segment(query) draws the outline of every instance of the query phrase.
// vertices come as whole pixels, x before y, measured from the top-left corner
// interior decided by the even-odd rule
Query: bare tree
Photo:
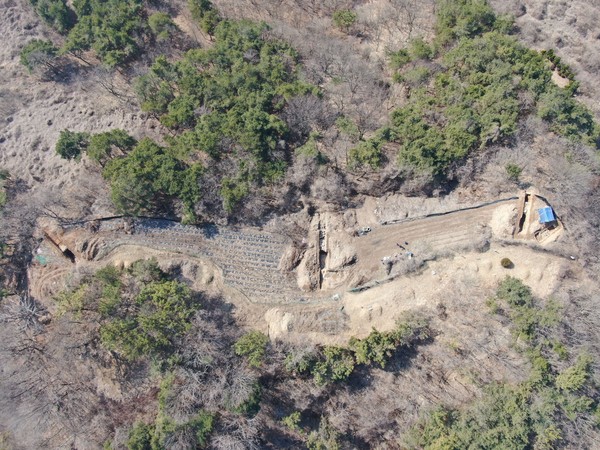
[[[42,330],[42,322],[49,322],[49,317],[45,308],[26,294],[20,296],[15,295],[8,299],[9,304],[2,313],[0,311],[0,322],[14,322],[22,333],[29,330],[39,334]]]

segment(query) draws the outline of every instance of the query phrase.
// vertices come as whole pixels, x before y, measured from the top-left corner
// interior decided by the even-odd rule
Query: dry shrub
[[[349,190],[343,176],[337,172],[329,170],[327,174],[316,179],[311,188],[311,197],[331,203],[342,204],[349,194]]]
[[[508,258],[507,259],[506,257],[501,259],[500,263],[502,267],[508,269],[514,267],[514,265],[512,261]]]

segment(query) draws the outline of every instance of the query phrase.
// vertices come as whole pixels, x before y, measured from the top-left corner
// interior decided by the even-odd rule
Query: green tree
[[[284,361],[284,365],[286,370],[291,373],[301,374],[305,374],[310,372],[313,364],[315,361],[315,356],[313,352],[307,351],[293,351],[287,355]]]
[[[343,133],[355,141],[360,139],[362,137],[360,132],[356,124],[352,120],[345,116],[342,115],[337,118],[335,123],[337,128]]]
[[[56,153],[65,159],[78,159],[81,157],[81,153],[87,149],[90,137],[88,133],[74,132],[67,130],[62,130],[55,147]]]
[[[128,450],[154,450],[151,444],[152,438],[153,430],[152,426],[141,422],[137,422],[134,426],[129,433],[129,437],[127,442],[127,446]]]
[[[312,373],[317,384],[322,385],[332,381],[342,381],[347,379],[353,371],[355,366],[355,360],[353,354],[349,351],[340,347],[329,346],[322,348],[322,359],[315,363],[312,369]]]
[[[497,290],[497,297],[506,301],[512,306],[531,306],[533,301],[533,296],[530,288],[521,281],[515,277],[507,276],[500,284]]]
[[[87,154],[90,158],[103,166],[111,159],[115,156],[115,152],[121,156],[125,155],[133,149],[138,142],[126,132],[120,129],[115,129],[110,131],[91,135],[87,149]]]
[[[410,56],[411,60],[423,59],[428,60],[434,56],[434,51],[428,43],[424,41],[422,37],[419,37],[412,40],[410,44],[408,52]]]
[[[423,66],[416,66],[402,73],[402,80],[406,83],[412,88],[420,86],[426,83],[430,76],[430,72],[428,68]]]
[[[309,450],[338,450],[342,448],[339,442],[339,433],[329,422],[326,417],[322,417],[319,426],[318,430],[311,432],[307,437],[306,445]]]
[[[383,368],[386,364],[388,360],[397,349],[404,346],[409,346],[417,342],[422,341],[430,336],[429,325],[429,321],[423,317],[410,315],[399,320],[393,330],[386,332],[381,332],[375,329],[364,339],[351,338],[349,342],[349,347],[354,353],[354,357],[357,364],[369,364],[376,363]]]
[[[132,263],[128,269],[128,272],[137,280],[144,283],[163,281],[167,275],[160,269],[157,259],[153,257],[152,258],[139,260]]]
[[[355,358],[357,364],[370,364],[374,362],[384,368],[388,358],[396,348],[396,342],[394,342],[393,336],[388,333],[383,333],[374,329],[367,338],[361,339],[351,338],[349,345],[354,352]]]
[[[381,141],[377,139],[371,139],[366,141],[362,141],[356,146],[349,151],[349,159],[350,167],[353,168],[368,166],[372,169],[376,169],[381,165],[382,161]]]
[[[134,88],[137,95],[141,102],[141,107],[143,111],[150,112],[158,115],[166,113],[170,102],[175,100],[174,92],[176,89],[174,82],[177,78],[177,73],[175,69],[167,60],[165,56],[160,56],[154,62],[149,72],[145,75],[136,79],[134,83]]]
[[[30,1],[38,15],[49,25],[55,29],[60,33],[65,34],[72,28],[76,21],[76,17],[74,13],[67,5],[66,0],[30,0]]]
[[[551,123],[551,129],[559,134],[575,140],[583,139],[587,144],[600,148],[600,127],[595,121],[590,111],[573,99],[570,93],[557,87],[553,87],[544,92],[540,97],[538,107],[538,116]]]
[[[155,281],[144,286],[131,307],[120,311],[116,317],[107,317],[107,321],[101,326],[100,332],[102,343],[108,348],[119,352],[129,359],[133,360],[161,353],[171,348],[177,338],[185,333],[190,328],[190,320],[197,306],[193,304],[191,292],[187,286],[175,281]]]
[[[292,431],[297,432],[301,431],[299,424],[301,420],[301,415],[299,411],[294,411],[289,415],[283,418],[282,422],[288,429]]]
[[[55,60],[58,53],[58,48],[50,41],[35,39],[30,41],[25,45],[20,54],[20,62],[30,73],[41,72],[43,76],[49,70],[54,72],[58,72],[58,68],[55,64]]]
[[[223,199],[224,210],[231,213],[249,193],[249,190],[247,182],[230,178],[223,178],[221,186],[220,193]]]
[[[187,175],[189,170],[194,174],[198,175],[198,170],[190,169],[181,161],[177,159],[165,148],[146,138],[138,143],[125,157],[111,159],[106,165],[103,172],[104,177],[110,182],[112,199],[115,205],[120,211],[136,215],[143,213],[157,210],[164,206],[168,200],[186,192],[191,208],[196,200],[195,195],[199,190],[194,191],[190,183],[196,181],[196,188],[198,180],[191,180]]]
[[[334,12],[332,17],[334,25],[338,28],[343,31],[348,32],[351,27],[356,23],[358,16],[354,11],[350,10],[338,10]]]
[[[496,22],[496,16],[493,10],[489,5],[486,0],[443,0],[437,8],[436,13],[436,40],[441,44],[447,44],[455,39],[465,37],[472,37],[493,29]]]
[[[209,0],[188,0],[188,6],[192,15],[192,18],[198,22],[203,31],[211,35],[215,32],[215,30],[221,19],[219,14]]]
[[[566,369],[556,377],[556,386],[563,391],[577,391],[582,388],[590,377],[591,367],[593,360],[589,355],[585,354],[586,355],[580,355],[574,365]]]
[[[505,167],[506,172],[509,179],[515,182],[518,182],[521,174],[522,172],[522,168],[516,164],[512,163],[508,163]]]
[[[156,36],[157,40],[162,41],[168,40],[175,32],[177,29],[176,25],[168,14],[159,12],[158,12],[151,15],[148,19],[148,24],[153,34]]]
[[[250,366],[257,367],[261,365],[264,358],[269,340],[267,336],[258,331],[252,331],[247,333],[239,339],[238,339],[234,345],[234,350],[237,355],[246,357]]]
[[[142,0],[74,0],[74,6],[80,19],[70,32],[63,47],[63,51],[70,52],[77,54],[91,49],[95,51],[104,64],[109,67],[113,67],[125,63],[138,53],[145,30],[145,25],[142,19]]]
[[[175,98],[168,104],[166,113],[160,119],[162,124],[170,128],[190,128],[194,123],[196,119],[195,108],[196,110],[196,100],[192,97],[183,95]]]
[[[188,0],[188,6],[190,10],[193,19],[197,20],[197,21],[201,20],[204,15],[209,11],[213,9],[213,6],[210,0]]]
[[[401,49],[394,52],[390,52],[389,57],[389,64],[391,68],[396,70],[401,68],[410,62],[411,62],[411,57],[406,49]]]
[[[208,441],[208,438],[213,429],[214,425],[214,415],[206,411],[200,411],[197,415],[186,424],[194,433],[196,438],[196,443],[201,447],[205,447]]]

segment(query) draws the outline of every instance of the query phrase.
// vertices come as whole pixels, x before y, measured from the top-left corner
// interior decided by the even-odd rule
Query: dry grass
[[[513,148],[494,148],[463,171],[463,182],[451,196],[429,199],[391,195],[386,202],[371,197],[354,214],[356,227],[453,208],[462,201],[496,198],[531,184],[550,200],[566,225],[566,239],[552,250],[567,255],[572,251],[580,258],[566,269],[556,269],[551,256],[541,268],[534,249],[502,248],[489,253],[464,255],[472,244],[478,248],[488,240],[487,229],[450,253],[433,253],[444,256],[410,279],[378,287],[357,300],[288,310],[294,315],[289,325],[292,337],[342,344],[355,331],[367,335],[372,326],[390,329],[401,310],[425,307],[434,317],[435,341],[413,353],[398,355],[387,369],[358,374],[350,386],[328,391],[302,380],[280,378],[266,395],[264,408],[256,422],[276,427],[281,405],[328,415],[336,428],[357,436],[356,447],[374,444],[393,447],[393,442],[423,410],[441,402],[459,406],[479,394],[479,385],[497,380],[519,381],[527,374],[524,360],[512,350],[507,326],[490,316],[484,302],[503,273],[498,261],[506,254],[516,264],[513,273],[527,279],[539,295],[554,293],[567,307],[565,314],[574,329],[574,344],[598,354],[600,343],[596,325],[599,299],[596,282],[585,277],[598,275],[598,219],[600,215],[598,169],[593,153],[548,134],[541,123],[533,121],[522,130]],[[20,49],[30,38],[60,38],[44,27],[27,6],[27,0],[0,0],[0,27],[4,39],[0,51],[0,166],[26,182],[40,207],[51,205],[66,213],[76,205],[78,214],[103,214],[112,208],[99,178],[85,165],[61,160],[52,149],[61,129],[96,132],[118,127],[138,136],[159,137],[155,122],[142,114],[127,98],[117,99],[100,86],[107,73],[76,73],[63,83],[39,81],[27,75],[17,62]],[[53,322],[43,337],[28,339],[11,327],[1,327],[2,369],[14,378],[0,380],[0,398],[5,406],[0,414],[0,449],[4,444],[4,426],[24,448],[42,448],[42,439],[56,433],[47,447],[95,448],[116,429],[116,442],[126,442],[128,424],[141,417],[151,418],[155,399],[150,381],[132,378],[122,385],[112,383],[116,375],[105,369],[112,364],[90,336],[92,326],[63,320]],[[411,31],[407,15],[394,16],[388,5],[412,4],[410,0],[360,2],[358,31],[347,35],[331,29],[331,12],[358,3],[347,0],[308,0],[256,1],[214,0],[225,15],[266,20],[272,23],[276,34],[290,39],[304,55],[308,77],[323,83],[332,102],[326,108],[364,120],[366,132],[378,126],[399,98],[376,83],[386,77],[382,64],[384,50],[402,45],[412,35],[431,33],[430,1],[421,2]],[[557,48],[557,54],[574,69],[581,84],[581,99],[600,116],[600,51],[600,13],[595,0],[491,0],[497,10],[516,14],[520,40],[535,48]],[[340,175],[322,174],[312,193],[324,202],[346,197],[351,191]],[[264,305],[253,310],[237,305],[232,316],[248,327],[265,328]],[[235,366],[223,367],[224,374],[203,390],[208,405],[216,406]],[[342,164],[351,142],[325,135],[323,141],[331,144],[330,155]],[[508,162],[523,168],[519,187],[505,175]],[[129,402],[109,402],[112,409],[106,409],[106,395],[122,388]],[[340,87],[328,82],[328,78],[344,72],[349,65],[353,71]],[[211,335],[211,350],[215,355],[226,351],[212,345],[222,340],[219,329]],[[340,103],[355,83],[361,88],[349,104]],[[17,402],[11,397],[21,384],[32,388]],[[196,342],[198,355],[206,350],[197,335],[185,348]],[[324,64],[331,64],[330,73],[318,80]],[[237,433],[245,425],[227,424]],[[34,344],[43,343],[43,358]],[[397,241],[411,240],[404,231]],[[220,445],[234,445],[221,436]],[[431,240],[444,234],[433,230]],[[302,215],[297,222],[310,220]]]
[[[577,78],[581,83],[580,98],[600,119],[600,105],[597,100],[600,95],[600,54],[598,50],[600,35],[600,11],[597,0],[491,0],[490,2],[499,12],[511,14],[517,17],[516,22],[519,28],[518,37],[525,45],[537,49],[548,49],[553,48],[558,56],[573,68]]]

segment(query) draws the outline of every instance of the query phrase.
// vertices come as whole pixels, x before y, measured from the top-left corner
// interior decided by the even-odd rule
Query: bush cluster
[[[83,151],[104,167],[103,174],[110,184],[114,203],[119,211],[137,215],[158,210],[178,198],[184,205],[184,219],[195,221],[195,206],[199,200],[202,175],[217,177],[224,209],[230,213],[238,206],[253,188],[274,183],[284,175],[289,158],[288,128],[278,115],[291,98],[298,95],[319,95],[318,89],[301,81],[298,75],[298,54],[284,42],[266,37],[267,28],[264,24],[220,20],[214,31],[214,44],[211,48],[189,50],[180,61],[170,62],[164,57],[157,58],[147,74],[136,79],[135,88],[144,110],[158,117],[163,124],[173,130],[173,135],[167,139],[168,146],[161,146],[147,139],[137,142],[120,129],[94,135],[63,131],[56,147],[57,153],[68,159],[78,159]],[[205,169],[197,162],[200,151],[205,153],[212,163]],[[158,30],[167,22],[162,16],[152,21]],[[225,172],[216,167],[229,160],[231,169]]]
[[[75,132],[68,130],[63,130],[60,134],[60,136],[56,144],[55,149],[57,154],[66,159],[74,159],[78,160],[81,156],[82,152],[86,150],[89,144],[89,140],[90,136],[89,133],[81,132]]]
[[[365,339],[352,338],[349,342],[348,348],[329,346],[322,347],[318,355],[295,355],[291,354],[286,357],[285,366],[289,371],[299,373],[310,373],[317,384],[322,385],[332,382],[345,381],[352,373],[358,364],[369,365],[376,364],[383,368],[392,356],[399,348],[408,347],[423,341],[429,337],[430,333],[428,326],[428,320],[419,316],[411,316],[398,321],[394,330],[387,332],[381,332],[374,329]]]
[[[143,5],[141,0],[74,0],[73,6],[77,15],[77,22],[69,33],[63,48],[64,51],[71,52],[78,54],[93,49],[105,65],[113,67],[127,62],[139,53],[147,27],[146,23],[142,18]]]
[[[121,129],[115,129],[110,131],[96,134],[82,133],[63,130],[56,145],[56,152],[65,159],[79,159],[82,153],[86,153],[92,160],[98,162],[103,168],[103,176],[110,183],[112,200],[118,211],[128,214],[139,215],[159,211],[169,205],[171,200],[178,199],[183,203],[185,217],[194,219],[194,207],[200,197],[200,179],[203,168],[198,164],[188,164],[175,157],[171,149],[163,147],[146,138],[138,142]]]
[[[513,163],[508,163],[505,167],[506,172],[508,177],[511,181],[518,182],[521,175],[523,169],[519,166],[518,165]]]
[[[501,448],[519,449],[542,448],[555,448],[561,441],[565,428],[572,423],[594,422],[598,414],[600,397],[592,375],[592,359],[586,354],[580,354],[570,366],[564,368],[552,362],[557,343],[548,337],[555,335],[560,321],[558,307],[551,301],[543,308],[532,294],[530,289],[516,278],[507,277],[499,284],[496,294],[496,301],[500,302],[503,310],[512,320],[512,330],[520,350],[529,360],[531,368],[528,380],[518,384],[494,383],[484,388],[484,395],[466,408],[459,410],[440,407],[429,413],[427,417],[416,425],[407,441],[408,447],[428,449]],[[566,358],[561,350],[558,355],[562,359]]]
[[[548,59],[552,65],[552,69],[557,71],[560,76],[567,79],[572,83],[575,82],[575,75],[571,68],[566,64],[562,62],[560,56],[556,55],[553,49],[543,50],[540,53]]]
[[[0,169],[0,212],[4,207],[8,200],[6,188],[6,182],[9,177],[9,175],[7,171]],[[0,241],[0,258],[2,258],[3,252],[3,245]]]
[[[519,119],[532,112],[529,105],[524,104],[523,93],[535,100],[537,115],[550,123],[553,131],[564,136],[594,146],[600,145],[600,129],[589,110],[573,98],[573,89],[561,89],[551,82],[551,69],[546,62],[554,53],[541,53],[525,48],[509,33],[512,29],[511,20],[496,16],[485,0],[447,0],[441,3],[437,11],[436,37],[431,45],[421,39],[412,40],[409,48],[390,53],[390,66],[397,71],[393,78],[411,89],[408,103],[392,113],[390,128],[386,134],[389,140],[399,145],[398,159],[401,164],[438,176],[444,175],[451,163],[462,159],[474,150],[506,139],[516,132]],[[379,137],[362,143],[349,155],[356,165],[377,166],[377,160],[364,158],[365,149],[381,148]],[[437,55],[437,67],[426,61]]]
[[[214,46],[208,49],[195,49],[190,51],[179,61],[172,63],[162,56],[156,60],[148,73],[137,80],[136,89],[144,110],[158,116],[164,125],[179,133],[170,141],[173,154],[182,160],[203,152],[215,161],[233,158],[238,171],[223,178],[221,193],[226,211],[231,212],[248,193],[251,186],[274,182],[283,176],[286,166],[286,148],[287,126],[277,115],[291,97],[312,93],[318,94],[316,88],[300,81],[298,76],[297,55],[293,49],[281,41],[265,38],[266,26],[245,21],[220,21],[214,31]]]
[[[500,263],[503,268],[512,268],[514,265],[512,261],[508,258],[507,259],[506,257],[501,259]]]
[[[235,354],[239,356],[245,356],[250,366],[259,367],[264,359],[269,338],[259,331],[250,331],[235,342],[234,347]]]
[[[156,260],[137,261],[127,271],[109,265],[83,280],[76,288],[60,293],[56,298],[59,313],[70,312],[77,315],[85,311],[92,311],[100,315],[100,340],[107,349],[115,351],[127,359],[136,360],[147,357],[166,357],[174,347],[175,342],[189,329],[191,318],[199,306],[194,300],[191,292],[185,284],[170,279],[158,266]]]
[[[351,10],[338,10],[333,13],[332,20],[336,27],[342,30],[347,32],[351,26],[355,24],[358,18],[357,14]]]
[[[113,67],[129,62],[139,54],[147,38],[153,33],[159,40],[167,38],[177,28],[170,17],[163,13],[154,14],[146,21],[142,0],[74,0],[70,5],[64,0],[30,0],[35,10],[44,21],[61,33],[67,36],[61,52],[71,52],[80,58],[85,51],[93,50],[106,66]]]

